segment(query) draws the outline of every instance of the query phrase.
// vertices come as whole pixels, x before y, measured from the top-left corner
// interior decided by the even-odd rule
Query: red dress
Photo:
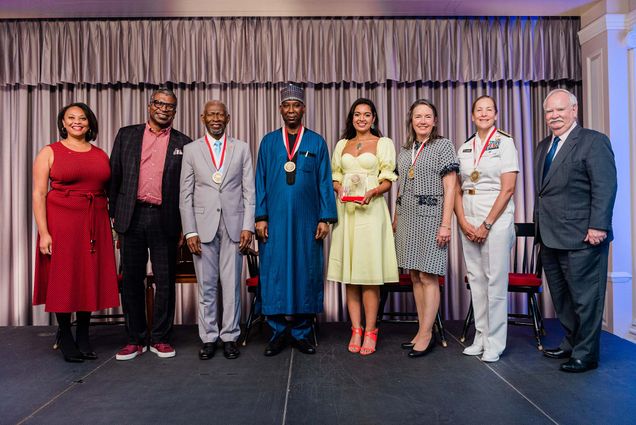
[[[50,145],[54,153],[54,160],[50,171],[51,189],[47,194],[46,203],[47,222],[52,241],[52,255],[41,255],[37,238],[33,305],[44,304],[47,312],[95,311],[118,306],[119,299],[113,243],[105,192],[110,176],[109,158],[104,151],[94,146],[88,152],[78,152],[70,150],[59,141]]]

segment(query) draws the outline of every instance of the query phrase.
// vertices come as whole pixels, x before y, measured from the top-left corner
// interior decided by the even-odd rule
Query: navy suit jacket
[[[111,178],[109,194],[109,215],[114,218],[114,228],[119,233],[125,233],[130,225],[137,200],[139,174],[143,136],[146,124],[141,124],[121,128],[116,137],[110,159],[111,171]],[[176,236],[180,233],[181,225],[179,210],[179,185],[184,145],[192,141],[191,139],[175,129],[171,129],[164,167],[162,183],[162,198],[161,213],[163,229],[169,236]]]
[[[543,168],[552,137],[546,138],[538,144],[534,173],[535,177],[535,196],[534,216],[537,240],[549,248],[567,250],[585,249],[591,245],[584,241],[588,228],[603,230],[608,233],[607,243],[613,239],[612,226],[612,217],[617,188],[616,166],[610,141],[605,134],[576,125],[555,157],[547,175],[543,180]]]

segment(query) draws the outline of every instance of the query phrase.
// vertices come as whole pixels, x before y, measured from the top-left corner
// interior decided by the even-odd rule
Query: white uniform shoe
[[[463,352],[464,355],[473,356],[477,356],[483,353],[484,351],[483,347],[480,345],[474,344],[464,349]]]
[[[493,352],[485,351],[482,355],[481,360],[484,362],[495,362],[499,360],[500,356],[495,352]]]

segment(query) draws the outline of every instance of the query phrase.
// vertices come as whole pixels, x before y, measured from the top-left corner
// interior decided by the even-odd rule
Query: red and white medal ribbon
[[[420,147],[418,149],[416,153],[415,150],[415,145],[413,145],[413,148],[411,152],[411,168],[413,168],[418,158],[426,143],[426,141],[424,142],[422,142]]]
[[[220,172],[223,166],[224,161],[225,157],[227,143],[226,142],[226,136],[225,134],[223,135],[221,155],[218,164],[217,163],[215,155],[214,155],[212,147],[207,135],[206,133],[205,138],[206,142],[215,168]]]
[[[213,163],[217,170],[212,177],[213,181],[218,184],[221,184],[223,180],[223,175],[221,172],[223,165],[225,157],[227,143],[226,142],[226,137],[225,133],[223,137],[221,155],[217,165],[216,157],[213,152],[211,145],[208,138],[206,133],[205,137],[206,143],[208,147],[211,157]]]
[[[475,140],[477,136],[473,139],[473,153],[474,167],[475,171],[490,141],[494,134],[497,130],[496,127],[493,127],[492,131],[491,131],[483,145],[481,152],[478,158],[475,158]]]
[[[283,140],[285,147],[287,153],[288,161],[291,161],[298,150],[304,133],[304,127],[301,125],[297,134],[295,145],[292,150],[291,148],[290,150],[288,133],[286,127],[282,127]]]

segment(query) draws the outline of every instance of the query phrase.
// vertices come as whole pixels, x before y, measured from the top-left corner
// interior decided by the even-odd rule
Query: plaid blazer
[[[110,159],[111,175],[109,194],[109,214],[114,220],[115,230],[119,233],[126,233],[130,225],[137,199],[139,172],[143,137],[145,124],[122,127],[116,136]],[[176,130],[171,129],[162,181],[162,205],[161,212],[164,231],[170,236],[177,236],[181,229],[179,210],[179,184],[184,145],[193,140]]]

